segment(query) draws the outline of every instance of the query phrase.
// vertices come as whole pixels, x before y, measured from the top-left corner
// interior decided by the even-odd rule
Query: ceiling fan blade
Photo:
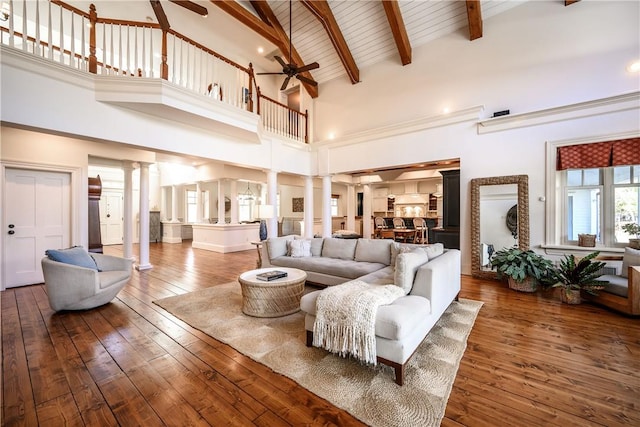
[[[279,63],[283,68],[287,66],[287,65],[280,57],[276,55],[275,57],[274,55],[274,57]]]
[[[167,17],[161,4],[159,0],[150,0],[150,3],[155,14],[161,29],[167,31],[170,27]]]
[[[193,12],[202,16],[203,17],[207,17],[208,15],[208,11],[205,7],[187,0],[168,0],[171,2],[181,6]]]
[[[288,85],[290,78],[291,77],[287,76],[284,81],[280,89],[282,91],[286,89]]]
[[[259,75],[283,75],[286,73],[280,72],[262,72],[258,73],[255,74]]]
[[[319,64],[317,62],[313,62],[313,63],[306,65],[304,65],[299,68],[297,68],[297,72],[299,73],[304,72],[315,69],[319,68]]]
[[[298,74],[296,77],[297,79],[305,83],[309,84],[313,86],[317,86],[317,82],[304,76]]]

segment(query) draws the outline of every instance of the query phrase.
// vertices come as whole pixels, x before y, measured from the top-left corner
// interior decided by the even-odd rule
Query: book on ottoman
[[[283,271],[276,270],[257,274],[256,277],[257,279],[266,281],[270,281],[278,279],[285,277],[287,277],[287,272]]]

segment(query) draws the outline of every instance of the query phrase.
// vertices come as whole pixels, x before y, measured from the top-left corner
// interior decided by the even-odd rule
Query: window
[[[562,195],[561,205],[562,217],[562,225],[561,232],[563,244],[576,244],[578,240],[578,234],[596,234],[596,242],[606,247],[625,246],[630,236],[621,229],[624,224],[639,221],[640,191],[640,165],[597,168],[579,169],[569,169],[556,172],[560,190]]]
[[[331,197],[331,216],[334,217],[338,216],[338,207],[339,195],[333,194]]]
[[[186,223],[195,223],[197,220],[197,192],[194,190],[186,190]]]

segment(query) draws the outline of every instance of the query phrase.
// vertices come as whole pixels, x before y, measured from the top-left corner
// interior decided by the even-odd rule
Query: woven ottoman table
[[[241,274],[238,280],[241,286],[243,301],[242,312],[252,317],[281,317],[300,311],[300,300],[303,293],[307,275],[305,271],[293,268],[279,268],[267,268],[252,270]],[[256,277],[260,274],[270,272],[275,270],[286,272],[288,276],[270,281],[261,280]]]

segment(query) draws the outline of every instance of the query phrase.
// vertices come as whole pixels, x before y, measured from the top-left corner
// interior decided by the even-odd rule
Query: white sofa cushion
[[[395,269],[394,284],[402,288],[405,292],[406,295],[411,291],[417,270],[421,266],[429,260],[427,255],[424,250],[417,249],[411,252],[402,253],[397,256],[396,260]]]
[[[291,235],[287,236],[267,239],[266,244],[267,249],[270,260],[271,259],[282,256],[287,255],[288,248],[287,246],[287,242],[293,240],[294,236]]]
[[[353,260],[355,255],[355,251],[358,239],[356,239],[325,238],[323,243],[322,252],[322,257],[333,258],[348,260]]]
[[[381,263],[386,265],[390,265],[392,241],[385,239],[358,239],[355,251],[355,261]]]
[[[623,256],[622,269],[620,276],[628,278],[628,270],[629,266],[636,266],[640,265],[640,250],[634,249],[629,247],[625,247],[625,252]]]
[[[392,340],[401,340],[417,328],[431,312],[431,305],[429,300],[423,297],[408,295],[398,299],[391,304],[379,307],[376,314],[375,331],[376,336]],[[317,297],[323,291],[319,290],[304,295],[301,300],[301,310],[310,315],[315,316]]]
[[[426,252],[429,260],[435,259],[436,258],[444,253],[444,245],[441,243],[426,244],[426,245],[400,243],[394,242],[391,248],[391,260],[390,265],[394,266],[396,258],[398,254],[403,253],[410,252],[418,248]]]

